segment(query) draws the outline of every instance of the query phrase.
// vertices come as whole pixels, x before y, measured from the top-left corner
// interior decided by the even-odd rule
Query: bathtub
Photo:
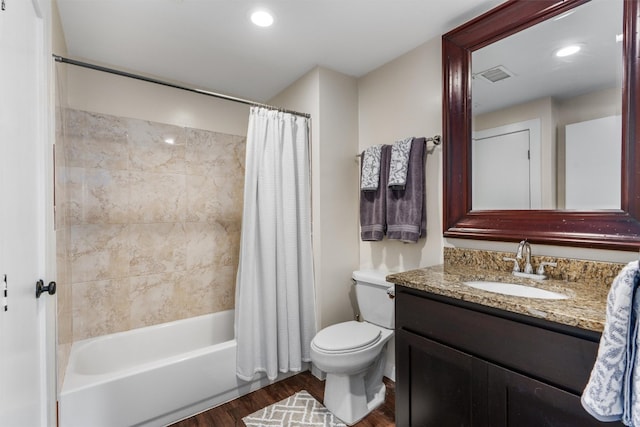
[[[61,427],[164,426],[211,408],[272,383],[264,376],[248,383],[235,377],[236,345],[234,338],[234,310],[221,312],[89,339],[75,342],[72,346],[64,382],[59,398],[59,418]]]

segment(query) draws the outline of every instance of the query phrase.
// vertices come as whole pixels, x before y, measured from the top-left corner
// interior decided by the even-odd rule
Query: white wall
[[[390,144],[397,140],[408,136],[429,137],[442,133],[442,97],[441,46],[440,38],[436,38],[358,79],[359,98],[358,102],[359,120],[359,152],[374,144]],[[406,244],[398,241],[360,242],[360,264],[362,268],[377,268],[398,271],[438,264],[443,261],[442,212],[442,148],[438,147],[427,156],[426,166],[427,222],[427,237],[414,244]],[[357,197],[357,189],[352,196]]]
[[[271,100],[270,104],[311,114],[312,118],[312,176],[314,259],[318,321],[319,328],[343,321],[353,319],[354,313],[351,292],[351,272],[358,268],[358,204],[357,197],[358,165],[355,160],[358,149],[357,106],[357,79],[320,67],[316,67]]]

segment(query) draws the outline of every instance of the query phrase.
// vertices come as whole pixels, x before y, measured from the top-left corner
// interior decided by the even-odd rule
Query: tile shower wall
[[[57,311],[58,344],[57,348],[58,364],[58,392],[61,389],[73,339],[72,326],[71,285],[71,268],[68,248],[71,228],[65,211],[68,205],[68,194],[65,182],[66,168],[64,124],[67,116],[66,111],[62,108],[56,108],[55,177],[55,197],[56,253]]]
[[[69,109],[66,117],[64,150],[63,183],[65,194],[64,222],[68,231],[67,254],[70,271],[72,339],[77,340],[233,308],[240,236],[244,174],[245,137]]]

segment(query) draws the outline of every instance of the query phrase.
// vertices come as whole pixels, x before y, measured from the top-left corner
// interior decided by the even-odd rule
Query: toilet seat
[[[320,331],[313,340],[313,344],[318,350],[328,353],[348,353],[364,349],[377,343],[381,338],[381,331],[379,327],[366,322],[349,321],[330,326]]]

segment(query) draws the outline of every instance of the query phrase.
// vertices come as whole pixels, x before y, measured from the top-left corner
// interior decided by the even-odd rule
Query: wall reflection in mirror
[[[592,0],[564,14],[545,21],[473,52],[472,57],[472,101],[473,123],[472,166],[472,210],[504,209],[569,209],[574,210],[621,209],[621,172],[623,48],[623,0]],[[561,51],[570,46],[573,54]]]

